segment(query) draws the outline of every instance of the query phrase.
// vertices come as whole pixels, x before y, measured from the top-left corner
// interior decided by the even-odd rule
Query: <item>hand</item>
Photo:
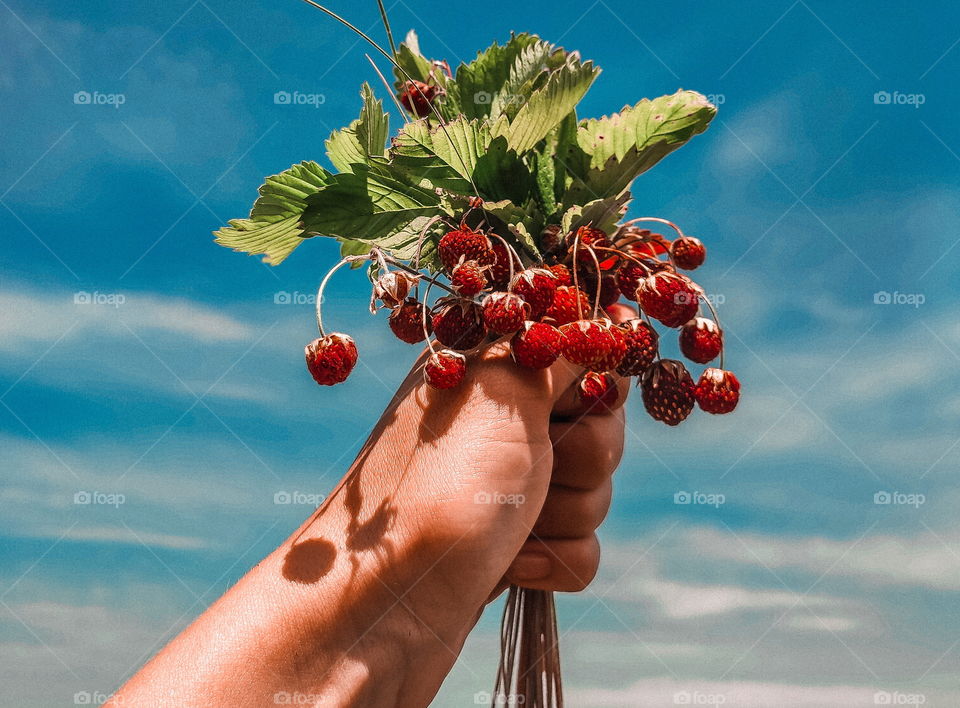
[[[505,339],[470,357],[466,381],[456,389],[438,392],[426,387],[416,367],[401,387],[350,470],[319,511],[124,687],[124,700],[144,701],[161,690],[174,690],[178,705],[240,705],[261,706],[279,692],[307,694],[323,705],[406,706],[428,705],[485,605],[509,583],[548,590],[581,590],[595,576],[600,551],[594,532],[606,515],[611,495],[611,476],[623,450],[623,411],[619,406],[583,414],[574,387],[582,371],[562,361],[540,373],[520,369],[511,362]],[[178,667],[189,667],[193,679],[172,681]],[[632,317],[630,309],[616,305],[610,315],[617,319]],[[627,384],[621,381],[619,402],[626,398]]]

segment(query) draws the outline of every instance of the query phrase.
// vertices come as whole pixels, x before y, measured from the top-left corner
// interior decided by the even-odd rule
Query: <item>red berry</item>
[[[735,375],[731,372],[715,368],[707,368],[701,376],[695,390],[695,397],[701,409],[712,414],[724,414],[733,411],[739,401],[740,391],[740,383]]]
[[[510,289],[524,299],[531,307],[531,319],[540,319],[553,301],[557,285],[557,278],[552,272],[544,268],[528,268],[518,273],[511,284]]]
[[[511,355],[515,362],[520,366],[531,369],[543,369],[549,367],[556,361],[560,354],[561,334],[558,329],[546,323],[527,321],[523,326],[511,339]]]
[[[684,270],[693,270],[702,265],[706,257],[706,251],[704,246],[700,240],[692,237],[685,236],[675,239],[671,246],[670,251],[674,262],[677,267]]]
[[[456,350],[469,350],[479,345],[484,339],[486,331],[482,321],[480,308],[473,301],[451,298],[442,298],[436,304],[432,314],[432,327],[437,340],[446,347]]]
[[[514,293],[504,292],[494,292],[484,298],[482,308],[484,323],[488,329],[498,334],[508,334],[519,330],[523,325],[530,310],[530,305]]]
[[[606,373],[587,372],[581,380],[578,386],[578,393],[583,406],[588,410],[598,407],[610,408],[615,404],[619,396],[619,392],[612,376]]]
[[[401,271],[389,271],[380,275],[374,284],[372,294],[371,311],[375,311],[375,301],[379,299],[385,307],[396,308],[402,303],[419,278]]]
[[[651,317],[658,320],[668,327],[679,327],[695,316],[699,305],[699,297],[703,292],[701,288],[686,277],[669,271],[662,271],[643,278],[640,282],[637,292],[637,300],[644,311]]]
[[[349,375],[357,362],[358,354],[354,340],[347,335],[340,333],[332,333],[322,338],[318,338],[305,347],[305,358],[309,372],[318,384],[328,386],[343,382]]]
[[[389,315],[388,322],[390,328],[399,339],[410,344],[414,344],[424,340],[431,329],[430,319],[426,318],[426,333],[424,325],[424,305],[413,298],[408,298]]]
[[[543,316],[550,319],[557,327],[582,318],[590,313],[592,309],[592,305],[583,291],[571,285],[562,285],[557,287],[553,301]]]
[[[432,353],[424,365],[424,380],[431,387],[437,389],[449,389],[460,385],[464,378],[466,371],[466,358],[461,354],[445,349],[438,352]]]
[[[483,270],[475,260],[468,260],[460,263],[453,268],[451,276],[451,287],[463,296],[469,297],[477,294],[486,286],[487,280]]]
[[[660,360],[649,367],[644,374],[641,384],[642,398],[647,412],[655,419],[672,426],[679,424],[691,413],[695,402],[695,386],[689,373],[681,362],[674,360]]]
[[[626,352],[620,364],[617,368],[617,372],[624,376],[640,376],[652,364],[658,353],[658,342],[659,336],[652,326],[640,318],[635,318],[618,325],[623,330],[626,341]]]
[[[644,278],[648,274],[648,270],[634,261],[625,260],[616,271],[616,279],[621,295],[629,300],[636,301],[636,293],[640,280]]]
[[[613,332],[613,327],[609,320],[580,320],[563,325],[560,329],[563,336],[561,343],[561,354],[571,363],[591,370],[604,371],[614,368],[619,364],[626,350],[626,343],[622,331]]]
[[[602,272],[599,279],[600,294],[599,303],[600,307],[605,308],[616,302],[621,297],[615,274],[611,272]],[[591,302],[595,302],[597,298],[597,288],[598,278],[595,269],[587,267],[580,270],[578,274],[580,284]]]
[[[509,283],[511,271],[510,264],[510,260],[512,256],[505,245],[497,239],[492,239],[492,248],[493,260],[489,274],[489,278],[490,282],[497,286],[504,287]],[[514,258],[514,273],[522,268]]]
[[[422,118],[432,114],[431,106],[439,91],[438,87],[415,80],[407,80],[404,84],[399,94],[399,98],[404,107],[418,118]]]
[[[558,286],[567,286],[572,285],[573,281],[570,269],[565,264],[556,264],[547,267],[556,277],[558,281]]]
[[[439,256],[448,274],[462,260],[466,261],[473,260],[482,265],[488,265],[493,262],[494,256],[490,240],[486,235],[463,226],[459,229],[448,232],[441,238],[438,245]]]
[[[576,246],[576,258],[578,263],[595,266],[599,261],[603,261],[607,256],[606,252],[593,250],[597,247],[609,248],[611,244],[602,230],[587,226],[582,226],[573,234],[567,236],[571,256]]]
[[[715,322],[709,319],[701,317],[695,317],[680,328],[679,341],[680,350],[685,357],[697,363],[704,364],[716,358],[720,353],[723,347],[723,333]]]

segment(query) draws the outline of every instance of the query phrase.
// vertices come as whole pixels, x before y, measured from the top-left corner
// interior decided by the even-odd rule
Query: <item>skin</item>
[[[130,679],[106,705],[237,707],[274,705],[277,693],[296,694],[300,704],[368,707],[428,706],[485,606],[511,583],[551,591],[580,591],[594,578],[601,554],[595,533],[606,514],[611,500],[612,474],[623,452],[623,407],[584,412],[574,390],[580,371],[561,360],[545,371],[522,370],[509,360],[509,346],[504,339],[469,358],[467,379],[455,390],[435,391],[425,386],[417,366],[407,377],[346,476],[318,511]],[[619,321],[634,315],[627,307],[613,306],[609,315]],[[627,381],[619,381],[619,404],[627,397]]]

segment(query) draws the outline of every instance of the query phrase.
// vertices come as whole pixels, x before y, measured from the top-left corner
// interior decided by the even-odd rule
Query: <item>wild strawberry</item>
[[[612,376],[606,373],[587,372],[579,383],[578,388],[579,397],[585,408],[590,411],[596,407],[611,408],[620,395]]]
[[[642,398],[647,412],[655,419],[672,426],[679,424],[691,413],[695,402],[695,386],[689,373],[681,362],[674,360],[660,360],[649,367],[644,374],[641,382]]]
[[[439,87],[414,80],[409,80],[404,83],[398,98],[405,108],[418,118],[422,118],[432,114],[431,105],[440,91]]]
[[[511,339],[511,354],[514,361],[522,367],[532,369],[543,369],[552,365],[558,359],[560,352],[561,334],[558,329],[546,323],[527,321],[523,326]]]
[[[618,325],[624,334],[626,342],[626,352],[620,364],[617,368],[617,372],[624,376],[640,376],[652,364],[658,353],[658,342],[659,336],[652,326],[640,318],[634,318]]]
[[[552,272],[544,268],[527,268],[516,275],[509,288],[531,305],[531,319],[537,319],[542,317],[547,308],[552,304],[557,286],[557,278]]]
[[[662,235],[658,233],[654,233],[647,229],[640,229],[636,227],[629,227],[621,232],[621,236],[629,236],[635,240],[625,246],[626,250],[632,255],[640,257],[647,257],[655,259],[660,255],[668,252],[671,242]]]
[[[462,260],[466,261],[472,260],[481,265],[488,265],[493,262],[494,256],[490,239],[484,234],[463,226],[459,229],[448,232],[441,238],[438,245],[439,256],[448,274]]]
[[[561,354],[571,363],[591,370],[604,371],[614,368],[621,362],[626,350],[626,343],[622,331],[613,332],[613,327],[609,320],[580,320],[563,325],[560,329],[562,335],[561,346]]]
[[[483,340],[486,334],[479,306],[468,300],[449,298],[441,298],[436,305],[432,314],[432,327],[437,340],[446,347],[456,350],[469,350],[479,345]]]
[[[497,239],[492,239],[492,262],[489,274],[489,279],[491,283],[497,286],[504,287],[509,283],[511,271],[510,260],[513,257],[505,245]],[[523,267],[518,264],[514,257],[514,272],[518,271]]]
[[[649,271],[645,268],[636,262],[631,260],[625,260],[616,271],[616,281],[621,295],[630,300],[635,301],[637,296],[636,293],[640,280],[647,276]]]
[[[724,414],[733,411],[739,401],[740,391],[740,383],[734,373],[716,368],[707,368],[701,376],[696,387],[695,394],[697,402],[702,410],[712,414]]]
[[[558,327],[582,318],[591,312],[593,306],[583,291],[571,285],[562,285],[557,287],[553,301],[546,311],[544,317],[549,319]]]
[[[571,255],[576,244],[577,261],[586,264],[594,264],[594,257],[590,252],[597,247],[609,248],[611,244],[602,230],[588,226],[582,226],[573,234],[568,235],[567,239]],[[605,259],[605,252],[594,252],[599,262]]]
[[[399,339],[410,344],[414,344],[424,340],[431,329],[430,319],[426,318],[426,333],[424,326],[424,305],[413,298],[408,298],[389,315],[388,322],[390,328]]]
[[[482,305],[483,320],[488,329],[498,334],[508,334],[520,330],[530,310],[530,305],[514,293],[504,292],[494,292],[484,298]]]
[[[333,333],[317,339],[305,346],[305,357],[308,370],[318,384],[328,386],[343,382],[349,375],[357,362],[358,354],[354,340],[346,334],[338,333]]]
[[[558,286],[567,286],[572,285],[573,281],[570,269],[565,264],[556,264],[547,267],[556,277],[558,281]]]
[[[456,352],[445,349],[438,352],[432,353],[425,363],[423,372],[425,382],[433,388],[442,390],[456,387],[463,381],[466,371],[466,357]]]
[[[619,300],[620,292],[614,272],[601,272],[598,280],[596,270],[589,266],[580,270],[578,276],[581,286],[591,302],[595,302],[597,298],[597,287],[599,282],[600,291],[599,306],[605,308]]]
[[[721,352],[723,345],[723,333],[714,321],[703,317],[695,317],[680,328],[679,341],[680,350],[685,357],[697,363],[704,364],[716,358]]]
[[[466,297],[470,297],[480,292],[487,284],[487,279],[483,270],[475,260],[466,260],[454,266],[451,275],[451,287],[461,295]]]
[[[410,290],[419,280],[419,276],[414,276],[401,271],[389,271],[380,275],[373,286],[371,306],[371,311],[376,311],[375,301],[380,300],[383,306],[391,309],[399,306],[407,296]]]
[[[668,327],[679,327],[694,317],[698,309],[699,297],[703,292],[701,288],[685,276],[663,270],[641,279],[637,292],[637,300],[644,311],[651,317],[658,320]]]
[[[673,260],[677,267],[684,270],[693,270],[699,267],[705,261],[706,253],[705,247],[700,240],[692,237],[684,236],[673,241],[670,250]]]

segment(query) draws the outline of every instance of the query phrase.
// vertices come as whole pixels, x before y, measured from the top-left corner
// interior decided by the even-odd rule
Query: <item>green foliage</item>
[[[493,44],[449,77],[440,64],[423,57],[413,31],[398,48],[394,73],[398,90],[408,76],[440,87],[437,106],[444,122],[432,116],[404,124],[388,146],[388,117],[369,84],[361,87],[362,107],[358,118],[326,140],[327,155],[339,174],[331,174],[314,162],[304,162],[266,180],[249,218],[234,220],[216,233],[216,242],[236,250],[265,255],[265,262],[277,265],[306,237],[325,236],[339,239],[344,255],[365,253],[372,246],[383,248],[398,258],[413,259],[419,250],[423,267],[436,268],[436,243],[450,224],[457,223],[475,196],[483,199],[483,219],[497,234],[511,242],[530,263],[539,260],[536,239],[546,224],[561,224],[566,231],[587,223],[611,231],[629,203],[631,181],[706,128],[717,110],[701,95],[690,90],[639,103],[606,117],[578,121],[575,108],[600,72],[592,63],[529,34],[514,34],[505,45]]]

